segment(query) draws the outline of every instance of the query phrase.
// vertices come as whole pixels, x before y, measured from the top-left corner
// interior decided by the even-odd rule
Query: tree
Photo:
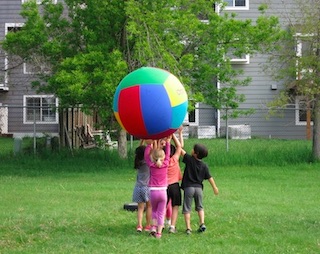
[[[320,160],[320,31],[320,20],[314,17],[319,17],[320,13],[320,0],[309,0],[303,1],[299,0],[295,0],[294,3],[296,7],[294,10],[287,10],[287,16],[288,28],[283,35],[279,45],[283,45],[278,48],[270,58],[270,64],[268,64],[267,69],[274,77],[274,78],[283,82],[284,88],[276,99],[269,104],[269,107],[282,108],[293,102],[299,96],[305,104],[305,108],[307,115],[307,129],[312,119],[313,123],[312,156],[314,160]]]
[[[96,0],[65,0],[65,4],[52,4],[50,0],[45,0],[40,7],[32,0],[24,4],[21,14],[26,20],[24,27],[16,33],[9,33],[3,43],[3,48],[9,53],[20,56],[23,61],[46,64],[50,72],[44,72],[32,83],[40,91],[54,93],[59,97],[62,104],[67,106],[81,104],[88,108],[96,108],[107,124],[112,116],[112,98],[117,85],[126,74],[141,66],[154,66],[166,69],[178,76],[185,85],[192,101],[203,101],[217,108],[228,107],[236,109],[245,96],[236,94],[236,86],[249,84],[250,78],[241,80],[236,77],[242,72],[232,68],[229,53],[239,56],[265,50],[275,40],[280,28],[276,17],[267,17],[264,12],[266,6],[261,7],[261,16],[254,22],[250,20],[237,20],[234,14],[218,14],[217,7],[223,11],[223,5],[217,3],[224,1],[202,0],[193,1],[187,0],[134,0],[118,1]],[[217,82],[224,85],[223,90],[216,86]]]

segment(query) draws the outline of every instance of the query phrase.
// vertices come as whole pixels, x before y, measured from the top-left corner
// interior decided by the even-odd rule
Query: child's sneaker
[[[150,231],[149,234],[150,237],[156,237],[156,232],[152,231]]]
[[[139,233],[143,232],[142,231],[142,226],[137,226],[136,231]]]
[[[206,226],[203,224],[202,223],[199,227],[198,232],[202,233],[203,232],[206,230]]]
[[[186,232],[187,235],[191,235],[192,234],[192,230],[191,229],[187,229]]]
[[[146,225],[148,226],[145,226],[144,231],[149,232],[150,232],[152,227],[150,225]]]
[[[156,235],[156,226],[152,225],[150,231],[149,235],[155,237]]]
[[[169,229],[169,233],[174,233],[172,234],[176,233],[176,229],[175,226],[170,226]]]
[[[171,224],[171,220],[170,219],[166,219],[165,222],[164,227],[169,229],[169,228]]]
[[[156,233],[155,236],[156,238],[160,239],[162,236],[162,234],[160,233]]]

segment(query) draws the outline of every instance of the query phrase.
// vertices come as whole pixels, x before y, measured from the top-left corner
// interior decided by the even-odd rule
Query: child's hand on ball
[[[153,140],[151,139],[146,139],[145,141],[147,145],[148,143],[148,145],[153,143]]]

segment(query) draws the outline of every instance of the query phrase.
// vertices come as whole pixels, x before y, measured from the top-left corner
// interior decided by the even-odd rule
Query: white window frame
[[[23,74],[38,74],[38,72],[28,71],[27,63],[25,61],[23,64]]]
[[[188,117],[187,117],[189,125],[192,126],[198,126],[199,124],[199,111],[200,103],[196,103],[193,112],[194,110],[195,117],[194,115],[195,120],[194,122],[190,122],[190,118],[189,117],[190,113],[188,113]]]
[[[296,80],[300,80],[303,76],[303,73],[310,72],[314,71],[311,69],[303,69],[299,71],[298,69],[299,65],[299,58],[303,56],[303,38],[312,37],[315,35],[313,34],[307,34],[297,33],[295,34],[296,40],[296,54],[297,58],[296,63],[297,70],[296,73]],[[300,102],[305,99],[304,98],[303,96],[296,96],[295,101],[295,110],[296,108],[295,116],[295,120],[296,125],[305,126],[307,125],[307,121],[303,120],[300,119]],[[313,125],[313,121],[312,120],[310,124]]]
[[[43,0],[36,0],[37,5],[38,4],[41,4]],[[29,0],[21,0],[22,4],[28,1],[31,1]],[[57,0],[52,0],[53,4],[56,4],[57,2]]]
[[[230,59],[231,64],[249,64],[250,62],[250,55],[248,54],[246,54],[244,58],[234,58]]]
[[[8,90],[7,84],[8,86],[8,73],[7,75],[8,61],[7,56],[3,59],[4,61],[4,68],[3,77],[1,77],[0,82],[0,90]]]
[[[24,26],[24,23],[5,23],[5,35],[7,35],[9,27],[10,28],[18,27],[20,28]],[[41,71],[37,72],[28,71],[28,69],[27,64],[29,63],[24,62],[23,65],[23,74],[39,74],[40,72]],[[4,64],[5,70],[8,68],[8,57],[6,53],[4,61]],[[6,71],[5,71],[4,84],[5,87],[8,83],[8,76],[7,71]],[[49,73],[49,71],[44,71],[44,73]],[[41,68],[42,70],[42,65]],[[1,87],[1,83],[0,85]]]
[[[313,34],[307,34],[297,33],[295,34],[296,40],[296,57],[297,55],[296,65],[297,69],[296,74],[296,80],[300,80],[302,77],[304,72],[305,73],[309,70],[305,69],[301,70],[300,72],[298,71],[299,63],[299,58],[302,57],[303,49],[303,38],[312,37],[315,35]],[[312,72],[314,71],[311,69],[309,69],[310,74]]]
[[[58,108],[58,103],[59,105],[58,99],[53,95],[24,95],[23,98],[23,104],[24,108],[23,113],[23,123],[26,124],[34,124],[34,120],[28,120],[27,117],[27,99],[30,98],[41,98],[39,99],[48,98],[53,98],[55,99],[55,103],[54,107]],[[48,117],[52,119],[49,119],[45,120],[43,114],[43,110],[44,110],[42,106],[41,106],[37,109],[40,109],[40,120],[36,120],[36,123],[41,124],[58,124],[59,115],[57,109],[56,112],[54,114],[54,120],[52,117]]]
[[[233,6],[225,6],[225,10],[249,10],[249,0],[245,0],[245,6],[236,6],[235,4],[235,0],[233,0]]]
[[[243,58],[234,57],[234,59],[232,54],[228,54],[227,52],[226,57],[228,57],[230,59],[230,63],[233,64],[249,64],[250,62],[250,56],[249,54],[245,54]]]
[[[295,101],[295,124],[299,126],[305,126],[307,125],[307,121],[303,120],[300,119],[300,102],[304,100],[305,99],[301,96],[296,96]],[[312,120],[310,124],[313,125],[313,121]]]
[[[7,53],[5,53],[4,64],[4,83],[2,84],[0,84],[0,86],[7,87],[9,82],[9,80],[8,71],[7,73],[9,62]],[[9,28],[13,28],[17,27],[20,28],[24,26],[24,23],[5,23],[5,37],[8,33]]]
[[[51,72],[49,70],[45,70],[45,65],[41,65],[40,68],[40,70],[38,71],[32,71],[28,70],[28,65],[29,65],[33,66],[31,65],[33,64],[29,63],[24,62],[23,65],[23,74],[39,74],[43,73],[47,74]]]

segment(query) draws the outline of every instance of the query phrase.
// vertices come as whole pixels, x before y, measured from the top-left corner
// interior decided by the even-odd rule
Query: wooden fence
[[[73,108],[63,109],[60,115],[59,123],[60,125],[60,143],[62,146],[66,146],[71,149],[78,148],[83,145],[83,140],[81,140],[81,136],[79,134],[79,130],[82,129],[85,135],[88,135],[88,125],[94,133],[96,130],[96,126],[99,126],[99,118],[97,113],[93,112],[89,114],[84,113],[79,107],[77,108]]]

